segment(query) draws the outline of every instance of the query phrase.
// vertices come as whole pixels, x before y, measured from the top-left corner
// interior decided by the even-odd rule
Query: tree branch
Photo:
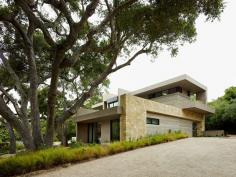
[[[77,112],[78,108],[82,106],[85,101],[90,97],[98,85],[102,83],[110,73],[115,63],[120,50],[120,48],[114,48],[116,49],[113,54],[113,58],[112,56],[111,61],[105,71],[99,75],[99,77],[90,84],[90,87],[88,91],[83,93],[82,93],[80,97],[76,99],[74,105],[68,109],[69,110],[64,111],[63,115],[57,120],[61,123],[63,123],[65,121]]]
[[[23,10],[26,14],[28,18],[36,24],[36,28],[37,27],[42,30],[45,39],[50,46],[54,46],[55,45],[55,41],[52,38],[49,32],[46,28],[43,22],[37,17],[35,15],[32,11],[30,7],[29,6],[26,1],[22,0],[15,0],[15,1]]]
[[[74,23],[74,22],[68,9],[64,0],[58,0],[60,1],[54,0],[45,0],[44,2],[47,4],[49,4],[61,11],[64,15],[67,20],[68,23],[70,27],[72,27]]]
[[[23,87],[19,78],[11,66],[7,59],[4,55],[3,53],[4,51],[3,52],[2,47],[0,47],[0,57],[2,60],[5,67],[14,81],[16,85],[17,91],[18,89],[20,96],[21,94],[22,99],[27,100],[27,97],[25,92],[24,91]]]
[[[103,28],[106,26],[106,25],[110,20],[112,18],[120,12],[121,10],[126,8],[130,6],[136,2],[138,2],[138,0],[128,0],[118,6],[112,11],[102,20],[100,24],[93,28],[89,31],[87,36],[90,37],[88,36],[92,36],[97,33]]]
[[[77,39],[79,34],[83,28],[82,28],[87,21],[89,17],[91,17],[94,13],[97,6],[98,6],[99,0],[92,0],[90,4],[88,5],[87,5],[86,9],[79,22],[74,24],[73,25],[70,29],[70,32],[67,38],[60,46],[60,48],[65,50],[66,51],[71,47],[73,46]]]
[[[111,70],[111,73],[116,71],[126,66],[130,65],[133,60],[138,56],[142,54],[147,53],[149,50],[142,49],[140,50],[133,55],[130,59],[127,59],[129,60],[124,63],[116,67]]]
[[[3,88],[4,87],[0,85],[0,90],[10,101],[13,105],[18,115],[21,116],[23,115],[21,111],[21,110],[18,105],[17,100],[16,100]]]

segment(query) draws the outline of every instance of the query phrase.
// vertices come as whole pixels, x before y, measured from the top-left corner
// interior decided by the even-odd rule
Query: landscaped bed
[[[110,144],[104,145],[81,145],[68,148],[61,147],[46,149],[34,152],[30,152],[19,154],[15,156],[4,159],[0,159],[0,177],[19,175],[38,170],[52,168],[52,167],[68,163],[74,163],[82,161],[101,157],[114,154],[131,150],[147,146],[185,138],[187,137],[187,135],[179,132],[174,132],[176,133],[171,133],[167,134],[151,136],[146,137],[133,141],[127,141],[115,142]]]

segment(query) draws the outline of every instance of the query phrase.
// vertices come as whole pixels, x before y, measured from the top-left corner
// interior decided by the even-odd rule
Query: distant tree
[[[177,55],[178,46],[188,42],[194,42],[196,35],[195,22],[199,15],[204,14],[207,20],[218,19],[223,9],[223,0],[150,0],[146,1],[140,0],[56,0],[1,0],[0,8],[1,34],[0,39],[2,43],[0,53],[1,62],[0,71],[0,115],[18,131],[26,148],[33,150],[45,145],[52,146],[56,122],[63,125],[93,94],[106,80],[108,75],[126,66],[130,65],[132,61],[142,54],[149,54],[155,56],[163,49],[169,49],[172,55]],[[71,104],[58,115],[57,106],[58,93],[64,88],[61,84],[63,80],[74,86],[78,94],[71,100]],[[38,93],[42,86],[48,87],[47,100],[47,113],[40,113]],[[44,115],[47,121],[45,138],[42,138],[40,123],[40,115]],[[64,92],[70,95],[70,89]]]
[[[216,110],[215,114],[208,117],[207,116],[206,123],[206,128],[209,129],[222,129],[229,133],[236,133],[236,87],[231,87],[227,89],[226,88],[224,96],[220,97],[216,100],[211,102],[210,105],[212,105],[215,109]]]

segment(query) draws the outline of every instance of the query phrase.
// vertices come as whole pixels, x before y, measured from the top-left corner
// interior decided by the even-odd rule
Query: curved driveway
[[[236,177],[236,138],[189,138],[187,139],[180,140],[173,142],[167,143],[148,147],[111,156],[79,164],[72,165],[66,168],[58,168],[52,171],[36,175],[39,177]]]

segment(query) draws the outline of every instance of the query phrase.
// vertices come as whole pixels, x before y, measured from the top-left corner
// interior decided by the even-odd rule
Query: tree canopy
[[[194,42],[196,35],[195,21],[202,14],[210,21],[218,19],[224,8],[223,0],[137,0],[26,0],[0,0],[1,42],[0,56],[1,60],[0,71],[0,115],[18,131],[27,149],[36,149],[43,145],[52,146],[55,129],[55,125],[61,125],[78,111],[93,94],[109,84],[107,76],[130,64],[141,54],[149,54],[155,56],[163,49],[168,49],[172,55],[177,55],[178,47],[186,42]],[[45,89],[47,96],[47,111],[42,111],[41,102],[46,100],[40,100],[38,96],[41,89]],[[46,134],[42,139],[40,127],[40,117],[45,117],[47,121]],[[64,109],[58,111],[57,103],[61,98],[61,93],[68,104],[64,104]]]

